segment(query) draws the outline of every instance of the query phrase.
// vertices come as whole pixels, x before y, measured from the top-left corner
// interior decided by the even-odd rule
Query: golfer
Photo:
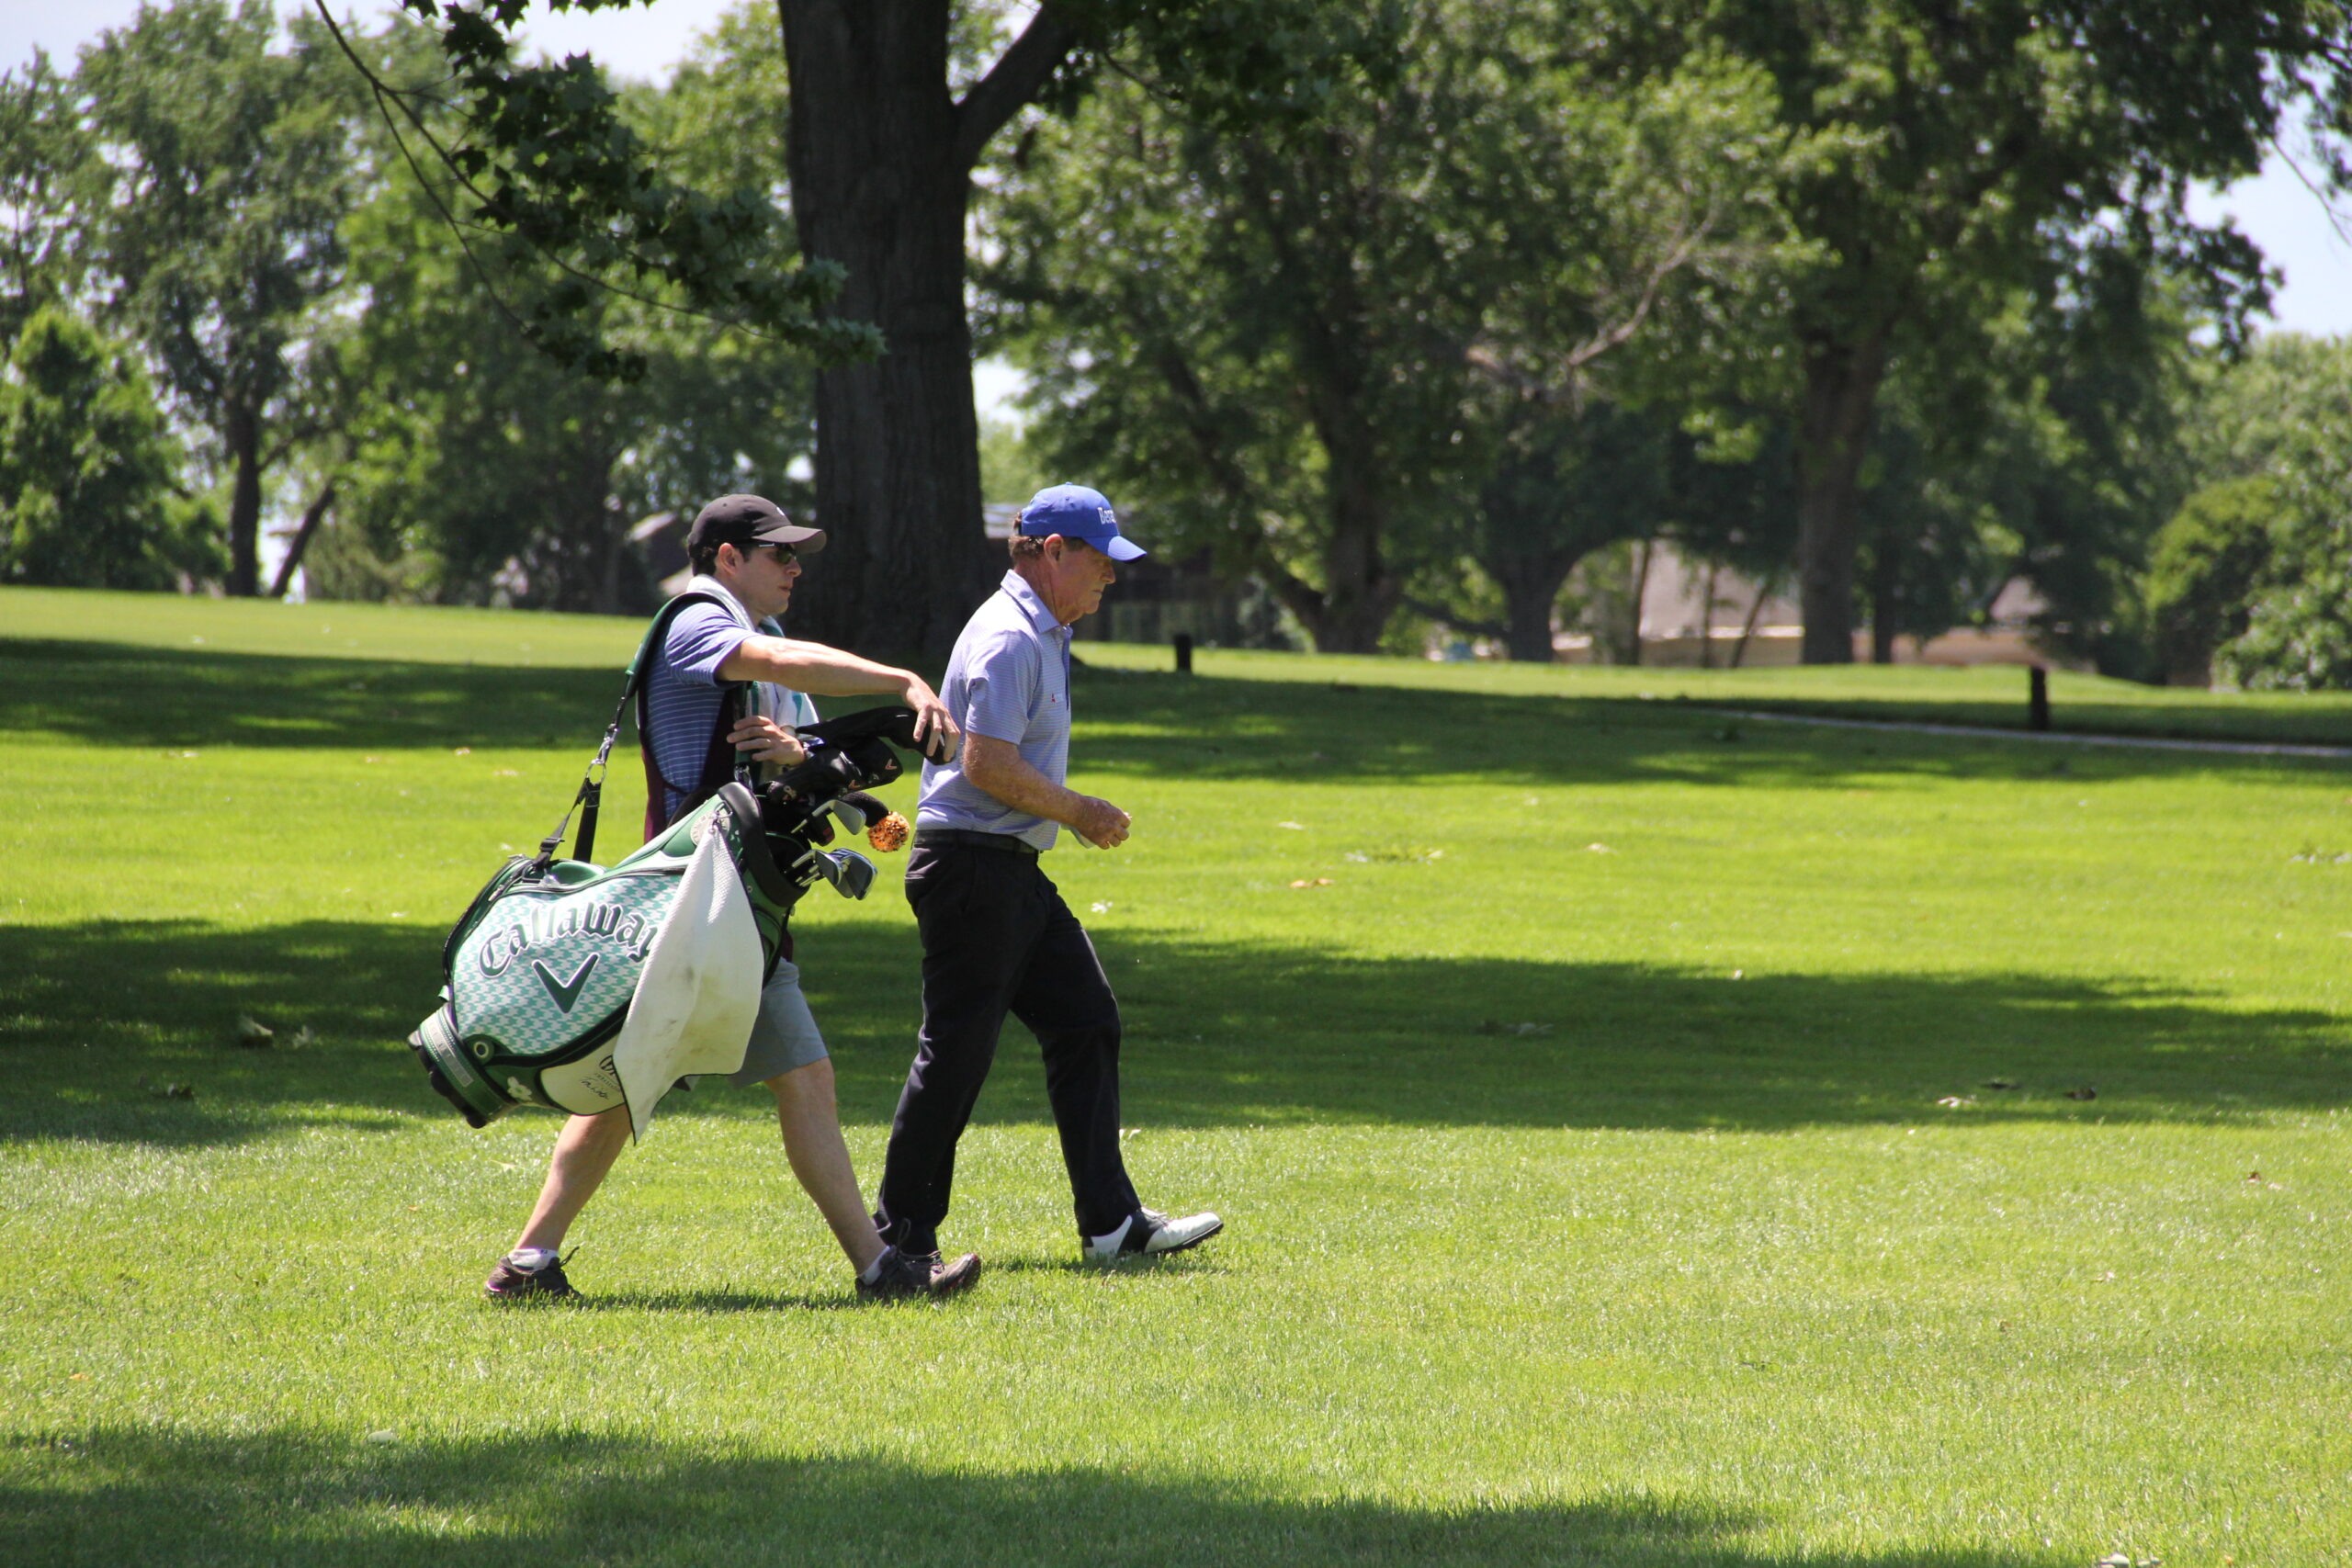
[[[1070,725],[1070,625],[1096,609],[1120,562],[1146,553],[1121,536],[1112,507],[1100,492],[1066,484],[1041,491],[1020,513],[1001,588],[972,615],[956,644],[944,684],[944,704],[966,733],[960,758],[926,763],[906,886],[923,944],[921,1042],[893,1120],[876,1225],[903,1253],[932,1254],[949,1208],[956,1149],[989,1071],[1008,1010],[1034,1032],[1040,1043],[1084,1257],[1095,1261],[1171,1253],[1197,1245],[1222,1228],[1214,1213],[1172,1219],[1143,1208],[1125,1169],[1119,1145],[1119,1009],[1090,940],[1039,863],[1063,826],[1094,847],[1113,849],[1127,839],[1130,818],[1114,805],[1065,787]]]
[[[764,765],[789,766],[807,755],[792,727],[816,718],[805,694],[888,694],[912,709],[926,750],[952,755],[958,729],[933,691],[920,677],[823,645],[784,638],[773,618],[787,608],[805,558],[823,547],[823,532],[794,525],[775,504],[757,496],[733,494],[710,502],[695,521],[686,544],[695,575],[687,592],[707,596],[674,614],[638,709],[649,785],[649,837],[699,805],[732,778],[737,752]],[[772,1091],[787,1160],[856,1270],[858,1294],[867,1299],[953,1292],[973,1283],[981,1261],[972,1254],[943,1266],[937,1258],[885,1245],[867,1214],[839,1125],[832,1066],[799,986],[788,931],[733,1085]],[[521,1236],[486,1280],[487,1294],[498,1299],[572,1297],[559,1252],[567,1230],[606,1176],[629,1136],[628,1117],[608,1113],[572,1116],[559,1136],[543,1190]]]

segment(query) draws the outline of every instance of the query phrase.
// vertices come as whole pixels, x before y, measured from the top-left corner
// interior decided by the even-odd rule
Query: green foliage
[[[208,535],[218,524],[202,504],[184,501],[177,487],[187,460],[135,356],[88,324],[51,306],[35,311],[17,336],[0,380],[0,579],[20,582],[120,588],[164,588],[182,573],[200,579],[218,572],[217,547]]]
[[[612,612],[650,608],[654,592],[628,530],[655,512],[692,513],[714,494],[748,489],[805,510],[808,488],[789,476],[814,446],[808,366],[774,340],[608,293],[567,309],[568,318],[629,354],[638,374],[623,383],[548,355],[514,322],[567,283],[526,245],[453,234],[443,218],[456,193],[421,186],[393,148],[376,139],[384,177],[352,225],[355,279],[366,302],[337,340],[337,391],[349,457],[341,466],[339,522],[323,534],[305,566],[313,592],[334,598],[410,598]],[[681,162],[722,166],[742,178],[780,185],[783,172],[774,140],[704,133],[744,118],[781,122],[783,78],[772,33],[735,24],[666,91],[632,93],[625,107],[652,135],[676,139]],[[413,33],[392,39],[393,51],[414,51]]]
[[[2189,670],[2205,655],[2220,678],[2254,689],[2313,690],[2352,687],[2352,474],[2344,457],[2352,448],[2352,339],[2315,340],[2286,334],[2265,340],[2245,362],[2219,376],[2195,406],[2189,425],[2191,461],[2208,482],[2168,526],[2148,592],[2160,625],[2175,630],[2179,660]]]
[[[258,592],[258,532],[267,480],[296,445],[319,434],[316,356],[308,352],[322,304],[342,284],[346,259],[342,226],[359,195],[358,86],[317,25],[297,15],[287,48],[277,47],[277,19],[266,0],[244,0],[233,14],[224,0],[179,0],[168,9],[142,9],[131,27],[108,32],[84,56],[77,76],[89,133],[108,153],[91,164],[79,218],[91,264],[107,289],[108,313],[141,342],[179,405],[209,434],[227,480],[231,592]]]
[[[1804,367],[1795,455],[1807,525],[1801,545],[1809,660],[1847,658],[1855,555],[1864,537],[1855,479],[1868,451],[1879,390],[1900,360],[1937,396],[2032,403],[2007,388],[1996,331],[2020,293],[2045,309],[2075,299],[2173,286],[2227,343],[2242,341],[2245,315],[2267,298],[2258,252],[2233,230],[2200,231],[2185,212],[2189,182],[2254,173],[2286,107],[2311,94],[2341,91],[2345,10],[2292,0],[2218,7],[2195,0],[2098,0],[2057,13],[2030,6],[1951,6],[1922,0],[1777,0],[1707,10],[1702,28],[1771,73],[1781,114],[1813,156],[1792,164],[1780,197],[1797,231],[1815,245],[1819,263],[1792,288],[1790,321]],[[2060,547],[2075,558],[2039,585],[2065,607],[2048,630],[2084,648],[2104,639],[2122,581],[2095,536],[2082,547]],[[2069,529],[2109,533],[2096,506],[2073,508]],[[2142,539],[2172,505],[2161,497],[2130,530]],[[2040,534],[2039,524],[2013,517],[2019,533]],[[1897,553],[1925,540],[1887,539]]]
[[[433,29],[455,86],[454,102],[467,133],[444,161],[432,155],[424,92],[392,88],[380,96],[401,108],[395,136],[418,142],[417,153],[453,177],[463,197],[453,205],[468,220],[506,233],[555,266],[561,278],[517,299],[517,317],[528,338],[560,363],[601,377],[634,379],[649,367],[639,348],[605,340],[598,285],[664,297],[831,362],[873,355],[882,345],[874,325],[828,314],[843,276],[836,262],[780,265],[792,249],[771,185],[742,183],[717,195],[673,178],[590,58],[582,54],[548,66],[516,63],[508,36],[526,16],[525,0],[499,0],[480,8],[401,0],[402,7]]]
[[[1427,3],[1361,16],[1300,6],[1263,19],[1321,67],[1311,113],[1291,97],[1261,104],[1177,78],[1106,85],[1067,122],[1036,128],[1008,170],[990,231],[1008,258],[988,275],[1008,331],[1037,381],[1037,439],[1066,466],[1105,473],[1231,572],[1262,576],[1327,649],[1369,648],[1419,573],[1441,582],[1467,554],[1499,576],[1543,576],[1527,597],[1540,620],[1575,559],[1607,526],[1557,507],[1532,514],[1507,499],[1544,482],[1502,480],[1488,529],[1467,528],[1464,497],[1503,468],[1554,465],[1588,403],[1726,381],[1753,329],[1747,311],[1781,254],[1757,166],[1781,154],[1758,73],[1706,55],[1654,79],[1561,52],[1546,10]]]
[[[28,319],[44,306],[70,300],[81,291],[82,265],[74,248],[74,197],[85,177],[92,152],[85,129],[74,110],[72,79],[55,69],[49,55],[37,48],[26,65],[0,73],[0,344],[13,343]]]
[[[2280,509],[2277,486],[2267,475],[2216,481],[2193,492],[2155,537],[2145,594],[2168,679],[2185,684],[2206,684],[2216,650],[2245,633],[2254,592],[2268,571],[2271,558],[2270,525]]]
[[[990,502],[1022,504],[1041,490],[1057,481],[1051,477],[1053,471],[1035,450],[1022,423],[998,415],[982,415],[979,420],[979,450],[983,494]]]

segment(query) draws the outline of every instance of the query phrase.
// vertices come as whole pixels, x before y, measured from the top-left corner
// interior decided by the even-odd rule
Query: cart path
[[[1690,709],[1741,720],[1857,729],[2085,745],[2141,748],[2214,754],[2301,757],[2332,760],[2352,760],[2352,747],[2274,743],[2253,743],[2040,731],[1909,721],[1867,720],[1717,707],[1693,704]]]

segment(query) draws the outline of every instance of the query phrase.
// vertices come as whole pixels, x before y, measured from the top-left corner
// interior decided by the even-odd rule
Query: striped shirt
[[[718,671],[749,637],[750,616],[739,617],[723,605],[700,602],[684,607],[673,619],[647,682],[648,743],[666,790],[662,818],[670,820],[696,786],[721,713],[725,684]],[[764,710],[788,728],[818,722],[816,706],[804,694],[763,682]],[[781,637],[781,627],[772,618],[756,623],[759,634]]]

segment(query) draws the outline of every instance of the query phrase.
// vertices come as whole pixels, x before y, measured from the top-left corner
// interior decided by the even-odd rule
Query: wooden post
[[[1182,674],[1193,673],[1193,637],[1188,633],[1177,633],[1173,638],[1173,643],[1176,672]]]
[[[2029,729],[2035,731],[2047,731],[2052,728],[2046,669],[2037,664],[2029,667]]]

